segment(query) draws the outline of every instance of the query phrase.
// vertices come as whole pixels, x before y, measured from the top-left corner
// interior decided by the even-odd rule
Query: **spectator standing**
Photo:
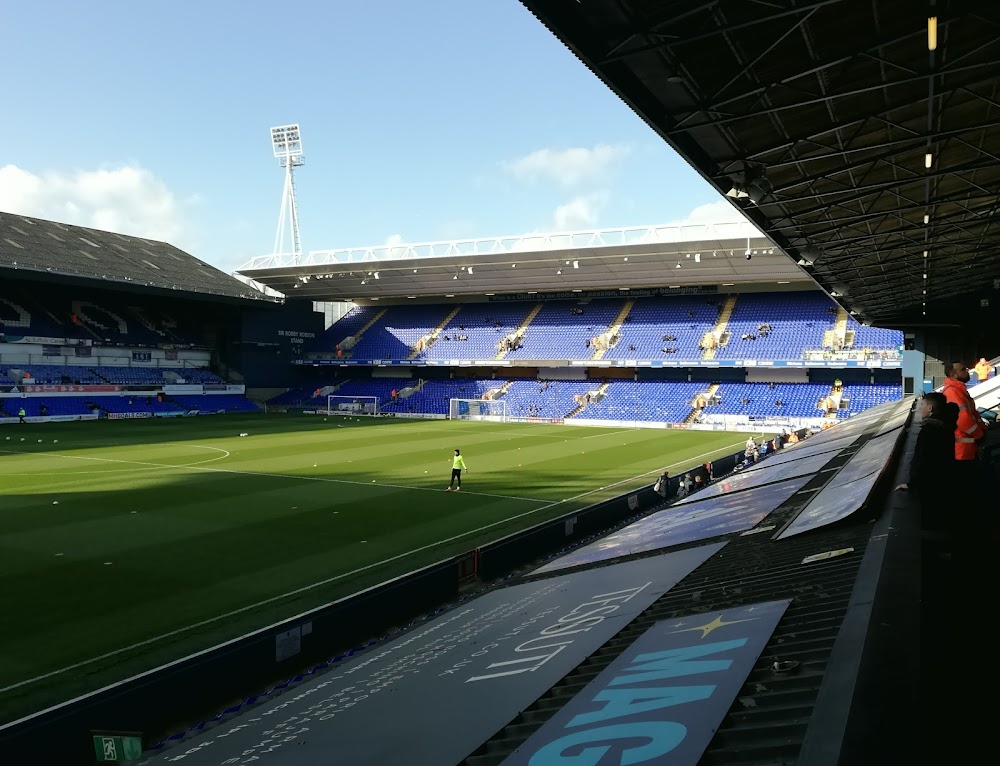
[[[693,483],[690,473],[686,473],[683,478],[681,482],[681,486],[683,490],[683,496],[690,495]]]
[[[993,369],[989,362],[985,357],[981,357],[974,367],[974,371],[976,372],[979,382],[985,382],[991,375]]]
[[[669,498],[671,495],[670,476],[668,471],[665,469],[654,485],[654,491],[665,499]]]
[[[959,414],[958,407],[939,392],[930,392],[922,398],[920,405],[921,424],[910,466],[908,482],[896,486],[897,490],[913,489],[918,498],[923,512],[923,527],[930,529],[942,529],[946,520],[944,515],[951,511],[949,499],[954,491],[955,447],[954,434]]]
[[[948,402],[954,403],[959,410],[954,436],[954,456],[956,461],[955,470],[958,492],[976,488],[978,448],[978,443],[986,436],[986,426],[978,412],[973,398],[968,392],[966,385],[970,378],[970,374],[965,364],[960,361],[945,365],[946,378],[942,392]]]

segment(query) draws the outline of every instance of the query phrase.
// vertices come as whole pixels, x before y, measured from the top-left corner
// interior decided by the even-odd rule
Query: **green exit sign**
[[[141,757],[142,749],[140,736],[124,735],[94,735],[93,737],[96,759],[98,763],[136,761]]]

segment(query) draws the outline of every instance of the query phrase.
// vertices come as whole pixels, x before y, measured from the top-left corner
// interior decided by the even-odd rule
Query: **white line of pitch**
[[[0,694],[145,646],[228,618],[263,606],[369,570],[460,539],[582,497],[602,490],[595,490],[512,516],[483,526],[355,569],[267,599],[201,621],[88,659],[83,661],[0,688]],[[664,467],[670,468],[738,446],[745,442],[740,442],[692,457]],[[656,469],[607,486],[603,490],[664,470]],[[0,726],[1,731],[6,726]]]
[[[180,464],[165,464],[159,465],[149,464],[150,467],[190,468],[224,459],[230,456],[230,452],[221,448],[202,445],[184,445],[195,448],[213,450],[224,453],[220,456],[192,463]],[[63,471],[58,473],[38,472],[12,473],[5,473],[6,476],[42,476],[51,475],[58,476],[81,475],[96,475],[85,471],[69,472]],[[35,456],[44,454],[53,457],[61,457],[71,459],[82,459],[111,461],[111,459],[89,458],[49,453],[37,453],[0,450],[0,453],[10,454],[29,455]],[[102,471],[98,474],[102,476],[109,473],[128,472],[135,472],[147,470],[145,467],[135,469],[122,469]],[[116,461],[119,462],[130,463],[134,461]]]
[[[39,453],[5,450],[0,450],[0,453],[36,456],[42,456],[146,466],[162,468],[172,468],[230,474],[315,481],[363,486],[385,487],[417,491],[434,492],[442,491],[435,488],[372,482],[367,483],[357,481],[300,475],[245,471],[232,469],[206,468],[196,464],[184,464],[178,465],[147,462],[61,454],[57,453]],[[515,500],[538,503],[550,503],[550,500],[467,491],[462,492],[466,495]]]

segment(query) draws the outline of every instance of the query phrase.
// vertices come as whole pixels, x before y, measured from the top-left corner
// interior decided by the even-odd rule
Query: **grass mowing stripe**
[[[0,688],[0,694],[121,654],[196,629],[260,607],[372,569],[407,557],[500,525],[505,524],[568,502],[572,502],[600,491],[616,487],[659,472],[664,469],[659,468],[620,481],[597,490],[592,490],[565,500],[553,502],[545,506],[527,511],[480,527],[355,569],[267,599],[228,612],[106,653],[59,669]],[[740,441],[715,450],[691,457],[666,466],[666,469],[729,451],[744,443]]]
[[[8,429],[29,443],[2,445],[25,454],[0,454],[0,545],[13,569],[0,577],[11,613],[36,616],[29,629],[0,635],[0,686],[5,687],[137,644],[138,648],[0,695],[0,721],[8,721],[308,611],[516,531],[634,488],[667,464],[693,466],[707,449],[723,451],[736,434],[651,429],[571,428],[542,424],[505,424],[377,419],[355,422],[291,415],[228,415],[212,418],[33,425]],[[473,471],[458,496],[443,492],[454,447],[461,448]],[[206,457],[196,444],[230,451],[225,463],[183,468]],[[47,453],[100,460],[43,459]],[[177,630],[173,638],[142,643]],[[204,624],[239,609],[235,616]]]
[[[30,453],[5,450],[0,450],[1,453],[26,455],[39,454],[49,457],[139,465],[158,468],[168,468],[198,470],[219,473],[310,481],[316,481],[363,486],[369,486],[373,484],[377,487],[383,487],[416,491],[440,491],[433,488],[391,484],[374,481],[369,483],[341,479],[274,473],[246,471],[231,469],[204,468],[197,464],[166,464],[105,458],[47,453]],[[466,491],[464,495],[498,498],[548,504],[549,500],[516,496]],[[222,459],[224,456],[201,462],[212,462]]]

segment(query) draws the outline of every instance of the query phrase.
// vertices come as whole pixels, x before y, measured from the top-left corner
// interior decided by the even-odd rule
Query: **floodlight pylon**
[[[304,162],[303,150],[299,124],[284,125],[270,128],[273,153],[281,167],[285,169],[285,177],[273,254],[278,255],[291,255],[294,264],[298,264],[301,254],[298,215],[294,182],[294,168],[302,166]],[[290,250],[285,251],[285,237],[287,233],[290,237]]]

